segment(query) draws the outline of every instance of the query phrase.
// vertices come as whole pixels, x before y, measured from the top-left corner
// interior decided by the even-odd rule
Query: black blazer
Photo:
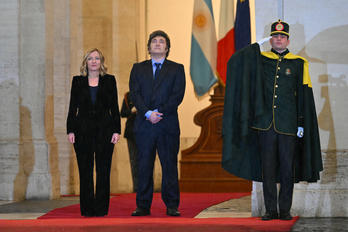
[[[178,115],[177,110],[182,101],[184,96],[186,83],[185,78],[184,65],[165,59],[155,83],[153,76],[152,60],[147,60],[133,65],[130,76],[129,86],[133,103],[138,111],[136,118],[134,128],[134,133],[146,133],[150,132],[176,134],[180,134]],[[152,124],[150,121],[146,120],[145,113],[150,110],[154,110],[158,109],[159,113],[163,113],[163,118],[158,124]]]
[[[120,117],[118,103],[118,99],[116,81],[114,76],[106,74],[105,76],[99,76],[99,81],[96,99],[94,105],[92,102],[88,81],[88,77],[78,76],[74,76],[72,83],[69,110],[67,120],[67,133],[75,133],[75,137],[82,136],[87,136],[91,135],[92,130],[98,129],[102,135],[106,136],[111,142],[111,137],[113,133],[121,133]]]

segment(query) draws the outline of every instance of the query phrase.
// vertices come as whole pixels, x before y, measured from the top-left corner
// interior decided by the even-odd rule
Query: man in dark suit
[[[178,209],[180,198],[178,179],[177,156],[179,151],[180,135],[179,123],[177,110],[183,99],[186,85],[184,69],[183,65],[166,59],[170,50],[170,40],[167,34],[162,31],[155,31],[150,34],[147,46],[151,59],[135,64],[131,70],[129,86],[132,100],[138,112],[135,121],[134,130],[138,152],[138,183],[136,200],[137,208],[132,214],[132,216],[140,216],[151,215],[150,211],[153,195],[153,173],[155,157],[157,151],[160,161],[162,169],[162,185],[161,190],[162,198],[167,208],[167,215],[174,216],[180,216]]]

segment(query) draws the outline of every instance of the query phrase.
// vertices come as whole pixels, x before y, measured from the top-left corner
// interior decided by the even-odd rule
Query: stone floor
[[[0,219],[34,219],[56,208],[63,207],[79,203],[78,197],[63,197],[58,200],[35,200],[18,202],[0,201]],[[231,217],[251,217],[251,197],[247,196],[239,199],[234,199],[209,207],[196,216],[196,218],[208,218]],[[348,231],[348,218],[300,218],[291,230],[295,232],[302,231],[332,232],[341,231]]]

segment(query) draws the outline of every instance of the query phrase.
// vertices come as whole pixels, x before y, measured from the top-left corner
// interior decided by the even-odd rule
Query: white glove
[[[260,46],[264,43],[268,41],[273,37],[271,36],[264,38],[259,41],[256,42],[260,45],[258,46]]]
[[[302,127],[298,127],[297,137],[298,136],[300,138],[302,138],[304,133],[304,128]]]

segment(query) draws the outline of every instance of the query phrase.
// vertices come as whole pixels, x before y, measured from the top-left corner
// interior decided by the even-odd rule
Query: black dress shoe
[[[89,211],[83,213],[80,215],[87,217],[94,217],[95,216],[95,212],[93,210],[89,210]]]
[[[292,220],[293,218],[289,211],[281,211],[280,214],[280,219],[283,220]]]
[[[106,216],[106,214],[96,214],[96,217],[102,217]]]
[[[139,207],[130,215],[135,216],[142,216],[151,215],[151,213],[149,209],[141,208]]]
[[[179,212],[177,207],[169,207],[168,209],[167,207],[167,211],[166,214],[170,216],[180,216],[180,212]]]
[[[262,216],[262,220],[269,220],[278,219],[278,215],[277,212],[271,211],[272,212],[267,212]]]
[[[82,216],[89,217],[94,217],[96,215],[92,214],[86,214]]]

